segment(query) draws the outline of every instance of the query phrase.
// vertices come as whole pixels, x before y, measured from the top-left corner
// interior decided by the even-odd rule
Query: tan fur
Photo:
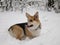
[[[13,25],[12,28],[14,30],[11,30],[14,36],[15,37],[17,38],[15,39],[20,39],[21,40],[24,36],[23,29],[20,27],[16,25]]]
[[[25,30],[26,32],[26,36],[30,38],[30,39],[34,37],[33,36],[31,32],[26,28]]]
[[[24,39],[25,37],[29,37],[31,39],[31,38],[34,38],[34,35],[33,35],[34,31],[31,31],[28,27],[25,27],[25,32],[26,32],[26,35],[24,35],[23,29],[20,26],[16,25],[11,26],[11,28],[10,28],[11,31],[10,31],[14,37],[16,37],[16,39],[20,39],[21,40]],[[41,27],[41,24],[39,18],[37,18],[38,17],[38,12],[35,13],[34,16],[31,16],[30,14],[26,13],[26,15],[28,19],[28,24],[34,23],[33,22],[29,22],[31,19],[33,21],[36,22],[36,25],[39,25],[40,24],[40,27]],[[37,17],[36,16],[37,16]],[[36,32],[36,31],[35,31]],[[38,32],[38,31],[37,31]]]
[[[38,16],[38,12],[37,11],[34,15],[34,16],[29,15],[31,14],[26,13],[26,15],[28,19],[28,22],[30,20],[34,21],[34,20],[39,23],[40,23],[40,22],[39,18],[35,18],[35,14],[36,15]]]
[[[28,20],[29,23],[27,24],[33,23],[34,21],[37,22],[37,25],[40,24],[40,29],[41,27],[41,23],[38,16],[38,12],[37,11],[34,15],[34,16],[29,15],[31,14],[26,13],[26,15],[28,19]],[[27,35],[30,39],[31,38],[37,37],[32,33],[36,33],[37,32],[38,33],[40,31],[33,31],[28,29],[28,27],[26,29]],[[32,20],[32,22],[29,22],[31,20]],[[38,18],[36,18],[37,15]]]

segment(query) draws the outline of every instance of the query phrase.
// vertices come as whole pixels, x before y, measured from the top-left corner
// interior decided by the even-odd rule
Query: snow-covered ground
[[[11,36],[10,35],[8,31],[8,28],[12,25],[18,23],[26,22],[27,20],[26,16],[25,15],[26,11],[24,11],[24,13],[22,13],[18,11],[14,12],[0,12],[0,45],[60,45],[60,14],[57,14],[53,12],[41,11],[37,11],[39,12],[39,16],[42,26],[41,32],[40,36],[31,40],[25,40],[21,41],[16,39]],[[26,12],[30,13],[32,15],[38,10],[32,10],[32,9]]]

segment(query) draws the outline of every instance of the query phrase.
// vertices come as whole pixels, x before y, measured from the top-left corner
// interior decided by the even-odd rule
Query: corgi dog
[[[17,39],[22,40],[26,38],[27,37],[31,39],[35,38],[35,37],[39,36],[41,28],[41,23],[39,19],[38,13],[37,11],[34,15],[34,16],[29,15],[31,14],[26,13],[27,21],[26,23],[22,23],[16,24],[11,26],[8,30],[11,35]]]

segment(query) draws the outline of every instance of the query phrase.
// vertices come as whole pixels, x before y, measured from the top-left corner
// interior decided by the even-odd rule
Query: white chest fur
[[[38,28],[37,30],[29,30],[32,34],[34,36],[39,36],[40,34],[40,30],[42,30]]]

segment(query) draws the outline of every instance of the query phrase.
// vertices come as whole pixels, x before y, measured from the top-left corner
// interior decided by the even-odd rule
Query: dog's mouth
[[[27,25],[27,27],[33,27],[33,25]]]

